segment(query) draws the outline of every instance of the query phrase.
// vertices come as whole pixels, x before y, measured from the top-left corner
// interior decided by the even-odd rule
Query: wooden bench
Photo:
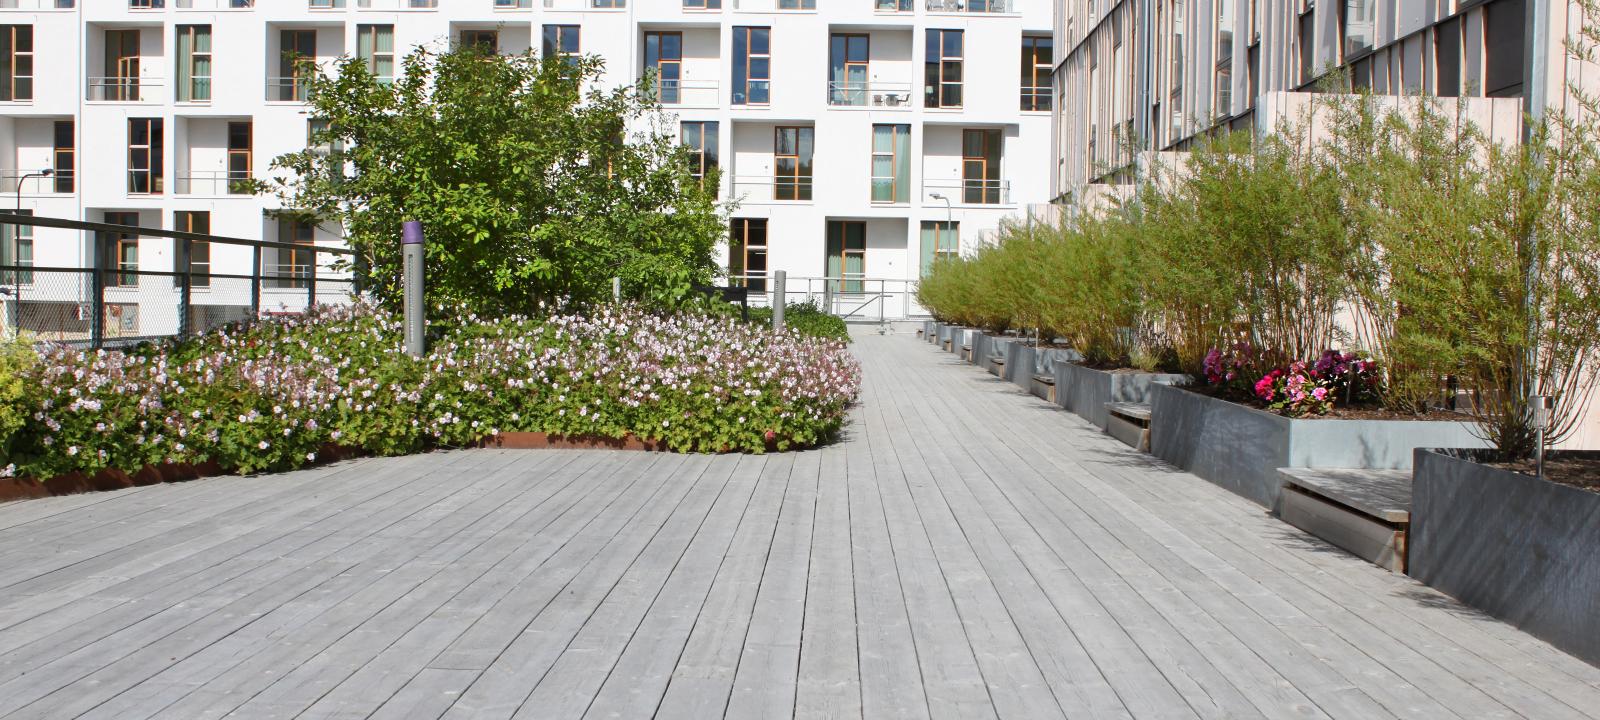
[[[1050,375],[1040,374],[1035,374],[1031,376],[1030,392],[1037,397],[1044,399],[1051,403],[1057,403],[1056,386],[1054,377]]]
[[[995,356],[991,355],[989,359],[989,364],[987,369],[990,374],[1003,378],[1005,377],[1005,369],[1006,359],[1002,356]]]
[[[1278,515],[1286,522],[1380,566],[1399,573],[1406,572],[1407,536],[1411,498],[1411,471],[1319,468],[1280,468],[1278,472],[1285,484]]]
[[[1150,452],[1150,404],[1141,403],[1111,402],[1104,404],[1108,414],[1106,432],[1126,444],[1142,452]]]

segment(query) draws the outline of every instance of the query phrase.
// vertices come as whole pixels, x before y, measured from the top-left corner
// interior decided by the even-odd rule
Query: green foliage
[[[586,301],[610,298],[612,277],[621,277],[627,297],[669,297],[692,282],[709,282],[716,269],[711,249],[726,232],[714,174],[703,183],[689,175],[687,157],[653,103],[647,83],[600,91],[600,60],[486,55],[473,46],[445,53],[420,48],[404,59],[402,76],[390,82],[371,76],[361,59],[346,59],[333,74],[310,73],[310,115],[329,121],[329,129],[312,138],[312,149],[278,157],[273,168],[284,172],[272,184],[290,212],[339,225],[367,268],[372,292],[383,306],[397,308],[401,294],[400,232],[403,220],[422,220],[428,236],[429,296],[445,304],[487,313],[525,313],[558,298]]]
[[[11,437],[27,423],[29,390],[26,376],[36,361],[36,357],[30,346],[20,339],[0,340],[0,468],[9,464]]]
[[[331,445],[385,456],[474,444],[503,432],[520,431],[608,438],[637,437],[658,440],[675,450],[759,452],[817,445],[836,434],[859,387],[860,371],[843,342],[775,333],[720,315],[652,312],[630,304],[598,307],[584,314],[554,308],[546,319],[458,317],[422,359],[401,352],[401,328],[396,316],[368,307],[314,309],[307,316],[224,329],[197,339],[125,352],[86,352],[55,346],[19,372],[20,385],[33,390],[16,404],[23,415],[40,418],[15,433],[11,461],[23,476],[43,478],[76,471],[92,474],[109,468],[133,472],[148,465],[211,462],[243,473],[305,466]]]
[[[843,319],[825,311],[818,302],[806,301],[792,301],[785,306],[785,328],[803,337],[850,342],[848,327]],[[750,322],[766,327],[771,327],[772,309],[767,307],[750,308],[748,315]]]

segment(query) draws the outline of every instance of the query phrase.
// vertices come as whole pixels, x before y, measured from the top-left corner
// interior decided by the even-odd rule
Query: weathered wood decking
[[[844,442],[820,451],[764,457],[716,457],[568,451],[472,451],[354,462],[273,477],[221,479],[0,506],[0,718],[240,718],[897,717],[1497,717],[1570,718],[1600,712],[1600,671],[1426,588],[1346,555],[1267,516],[1249,502],[1135,453],[1081,421],[921,342],[867,334],[855,345],[867,368],[865,395]]]

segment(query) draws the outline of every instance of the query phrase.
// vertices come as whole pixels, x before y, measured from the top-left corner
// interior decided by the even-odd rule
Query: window
[[[875,0],[874,6],[876,11],[881,12],[912,12],[914,9],[914,3],[910,0]]]
[[[971,204],[997,204],[1002,202],[1001,184],[999,176],[1000,164],[1001,132],[997,129],[965,129],[962,134],[963,156],[962,160],[963,202]]]
[[[318,118],[307,119],[307,138],[306,147],[312,149],[316,154],[324,156],[337,152],[342,152],[344,148],[342,139],[328,135],[332,132],[332,127],[328,119]]]
[[[1248,92],[1247,107],[1254,109],[1259,90],[1260,43],[1254,43],[1249,46],[1247,52],[1247,70],[1248,74],[1247,83]]]
[[[1461,23],[1459,16],[1440,24],[1435,28],[1435,55],[1436,81],[1434,94],[1439,97],[1456,97],[1460,95],[1461,83],[1462,46]]]
[[[265,264],[263,274],[268,280],[265,287],[284,289],[307,287],[314,268],[315,259],[314,244],[314,226],[307,221],[280,217],[278,223],[278,242],[304,246],[289,248],[276,248],[264,250],[274,261]]]
[[[691,157],[691,174],[703,183],[705,176],[719,165],[718,151],[719,143],[719,132],[718,123],[714,121],[686,121],[681,124],[680,132],[682,144],[689,149]]]
[[[778,9],[783,10],[816,10],[816,0],[778,0]]]
[[[228,171],[228,194],[252,194],[252,145],[253,125],[251,121],[236,121],[228,123],[227,135],[228,139],[227,163]]]
[[[1051,110],[1052,39],[1048,37],[1026,36],[1022,38],[1021,61],[1021,111],[1046,111]]]
[[[159,118],[133,118],[128,120],[128,193],[139,195],[157,195],[164,191],[164,133],[163,120]]]
[[[877,203],[909,203],[910,126],[905,124],[877,124],[872,126],[871,201]]]
[[[644,58],[646,72],[653,71],[657,85],[657,94],[661,104],[678,104],[681,97],[682,34],[678,32],[665,32],[647,31],[644,36],[645,44]]]
[[[75,120],[54,121],[53,133],[54,139],[54,184],[56,193],[73,193],[75,188]]]
[[[764,105],[770,103],[770,27],[733,27],[733,76],[732,103],[736,105]]]
[[[176,28],[177,44],[177,101],[182,102],[206,102],[211,100],[212,55],[211,48],[211,30],[209,25],[181,25]]]
[[[921,276],[926,277],[931,271],[934,264],[941,260],[959,258],[959,222],[943,221],[921,221],[921,260],[920,264]]]
[[[1300,84],[1308,83],[1313,79],[1315,71],[1314,62],[1314,41],[1315,35],[1314,14],[1314,7],[1309,3],[1304,6],[1298,17],[1298,31],[1297,38]]]
[[[486,55],[493,55],[498,53],[498,31],[494,30],[475,29],[461,30],[459,41],[459,48],[474,48]]]
[[[862,221],[836,221],[827,222],[827,248],[826,269],[827,277],[834,282],[837,291],[844,293],[863,293],[863,280],[865,276],[864,259],[866,247],[866,224]]]
[[[98,95],[90,99],[117,101],[138,101],[140,97],[140,32],[136,30],[106,30],[105,35],[106,48],[105,55],[105,77],[101,81]]]
[[[357,56],[365,62],[368,71],[382,83],[392,82],[394,77],[394,31],[392,25],[358,25]]]
[[[962,106],[962,82],[963,30],[950,30],[928,29],[926,37],[925,91],[925,106],[931,108],[957,108]]]
[[[1484,28],[1486,53],[1484,91],[1486,97],[1520,97],[1523,91],[1523,59],[1525,16],[1525,0],[1500,0],[1487,6],[1485,12]]]
[[[575,63],[580,52],[580,25],[543,25],[542,53],[544,57],[560,57],[567,58],[569,63]]]
[[[286,102],[305,102],[308,96],[311,68],[307,63],[314,60],[317,55],[316,31],[309,29],[293,29],[280,31],[280,77],[275,84],[272,100]]]
[[[1214,112],[1216,118],[1221,119],[1232,115],[1232,68],[1234,25],[1233,2],[1218,2],[1217,7],[1217,25],[1216,60],[1214,76],[1215,103]]]
[[[774,149],[775,161],[774,200],[812,200],[814,127],[776,127],[775,132],[775,144]]]
[[[869,51],[869,36],[865,34],[830,34],[829,105],[866,106],[868,85]]]
[[[722,9],[721,0],[683,0],[682,5],[683,9],[704,10],[713,10]]]
[[[1374,47],[1376,32],[1377,0],[1344,0],[1343,11],[1343,51],[1345,59],[1354,59],[1370,52]]]
[[[209,242],[190,240],[188,244],[189,248],[188,258],[189,287],[210,287],[211,254]],[[205,235],[210,235],[210,213],[206,211],[175,211],[174,216],[174,230]],[[184,280],[182,276],[174,276],[174,287],[182,287]],[[181,261],[175,269],[182,273]],[[181,246],[184,241],[174,241]]]
[[[139,237],[136,233],[106,231],[100,233],[100,259],[104,266],[103,281],[107,287],[125,288],[138,286]],[[104,221],[108,224],[136,227],[140,226],[139,213],[120,211],[104,213]]]
[[[0,25],[0,101],[27,101],[33,99],[33,27],[29,25]]]
[[[165,0],[129,0],[129,9],[160,9],[165,7]]]
[[[768,222],[766,218],[733,218],[731,222],[729,249],[728,273],[731,286],[743,286],[754,292],[767,292],[767,264]]]
[[[33,281],[33,244],[34,226],[15,224],[0,225],[0,267],[6,268],[0,271],[0,284],[9,286],[22,285],[31,285]],[[17,214],[29,216],[34,214],[33,209],[18,209],[10,211]]]

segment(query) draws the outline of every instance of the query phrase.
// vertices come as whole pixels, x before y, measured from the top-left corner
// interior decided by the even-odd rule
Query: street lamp
[[[23,186],[27,179],[35,177],[47,178],[54,175],[54,169],[47,168],[40,171],[28,173],[19,178],[15,189],[16,199],[16,210],[20,215],[21,209],[21,196]]]

